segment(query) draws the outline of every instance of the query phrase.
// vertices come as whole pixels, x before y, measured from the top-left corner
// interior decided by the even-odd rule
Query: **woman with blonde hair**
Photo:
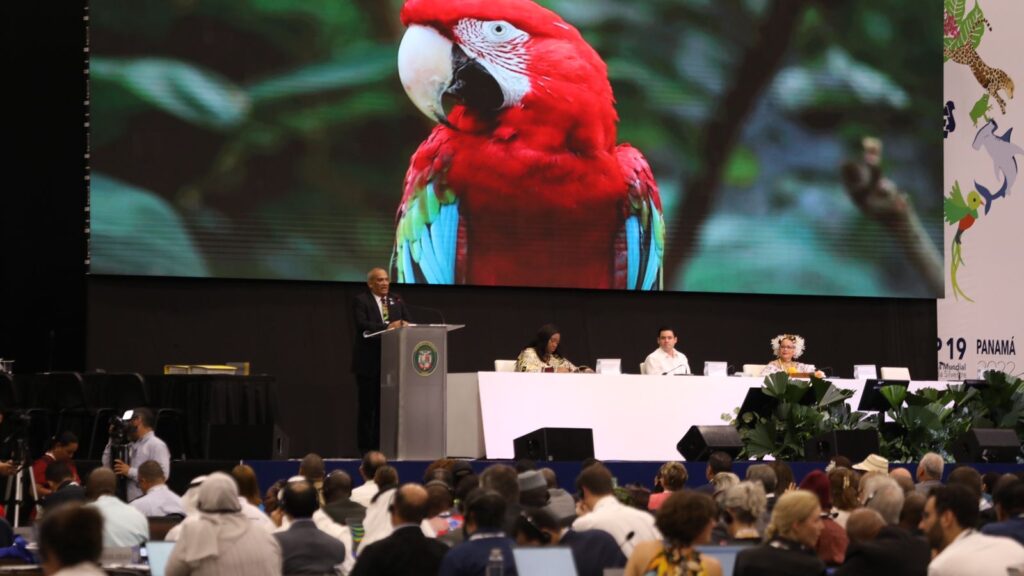
[[[701,554],[695,546],[709,543],[717,512],[716,505],[708,495],[691,491],[681,490],[670,495],[656,513],[656,525],[663,537],[662,541],[653,540],[638,543],[631,554],[625,569],[625,576],[722,576],[722,568],[717,559]]]
[[[663,491],[651,494],[648,502],[647,509],[653,512],[657,510],[671,494],[680,490],[684,489],[688,478],[688,473],[685,467],[679,462],[667,462],[661,466],[655,480],[656,486],[660,486]]]
[[[819,576],[825,573],[825,566],[814,550],[822,528],[822,512],[817,494],[804,490],[794,490],[783,495],[775,506],[765,535],[767,540],[764,544],[741,551],[737,556],[734,576]]]

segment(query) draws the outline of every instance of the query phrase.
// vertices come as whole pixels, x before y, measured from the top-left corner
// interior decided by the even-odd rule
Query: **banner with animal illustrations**
[[[973,4],[964,0],[944,0],[944,178],[945,262],[946,282],[945,297],[938,301],[938,378],[952,380],[978,377],[983,370],[993,369],[1019,375],[1024,371],[1024,362],[1018,354],[1016,336],[1024,336],[1024,184],[1019,176],[1024,164],[1024,102],[1014,98],[1014,83],[1024,80],[1024,3],[1014,0],[980,0]]]

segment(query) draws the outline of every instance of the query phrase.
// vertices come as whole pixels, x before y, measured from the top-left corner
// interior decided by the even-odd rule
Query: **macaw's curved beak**
[[[411,24],[403,37],[398,54],[399,75],[406,93],[417,108],[433,120],[451,127],[442,100],[443,96],[450,95],[478,112],[492,112],[501,109],[504,104],[504,95],[496,80],[479,62],[466,54],[460,46],[450,41],[432,27]]]

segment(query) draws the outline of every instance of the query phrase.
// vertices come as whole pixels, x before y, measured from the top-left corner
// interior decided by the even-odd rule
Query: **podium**
[[[446,417],[447,333],[465,326],[446,324],[411,325],[367,336],[382,338],[381,367],[380,449],[389,459],[418,460],[432,460],[446,455]]]

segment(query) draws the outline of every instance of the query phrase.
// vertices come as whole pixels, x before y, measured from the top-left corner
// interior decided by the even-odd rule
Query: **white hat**
[[[877,472],[888,473],[889,469],[889,461],[885,458],[876,454],[870,454],[861,462],[853,465],[853,469],[868,472]]]

